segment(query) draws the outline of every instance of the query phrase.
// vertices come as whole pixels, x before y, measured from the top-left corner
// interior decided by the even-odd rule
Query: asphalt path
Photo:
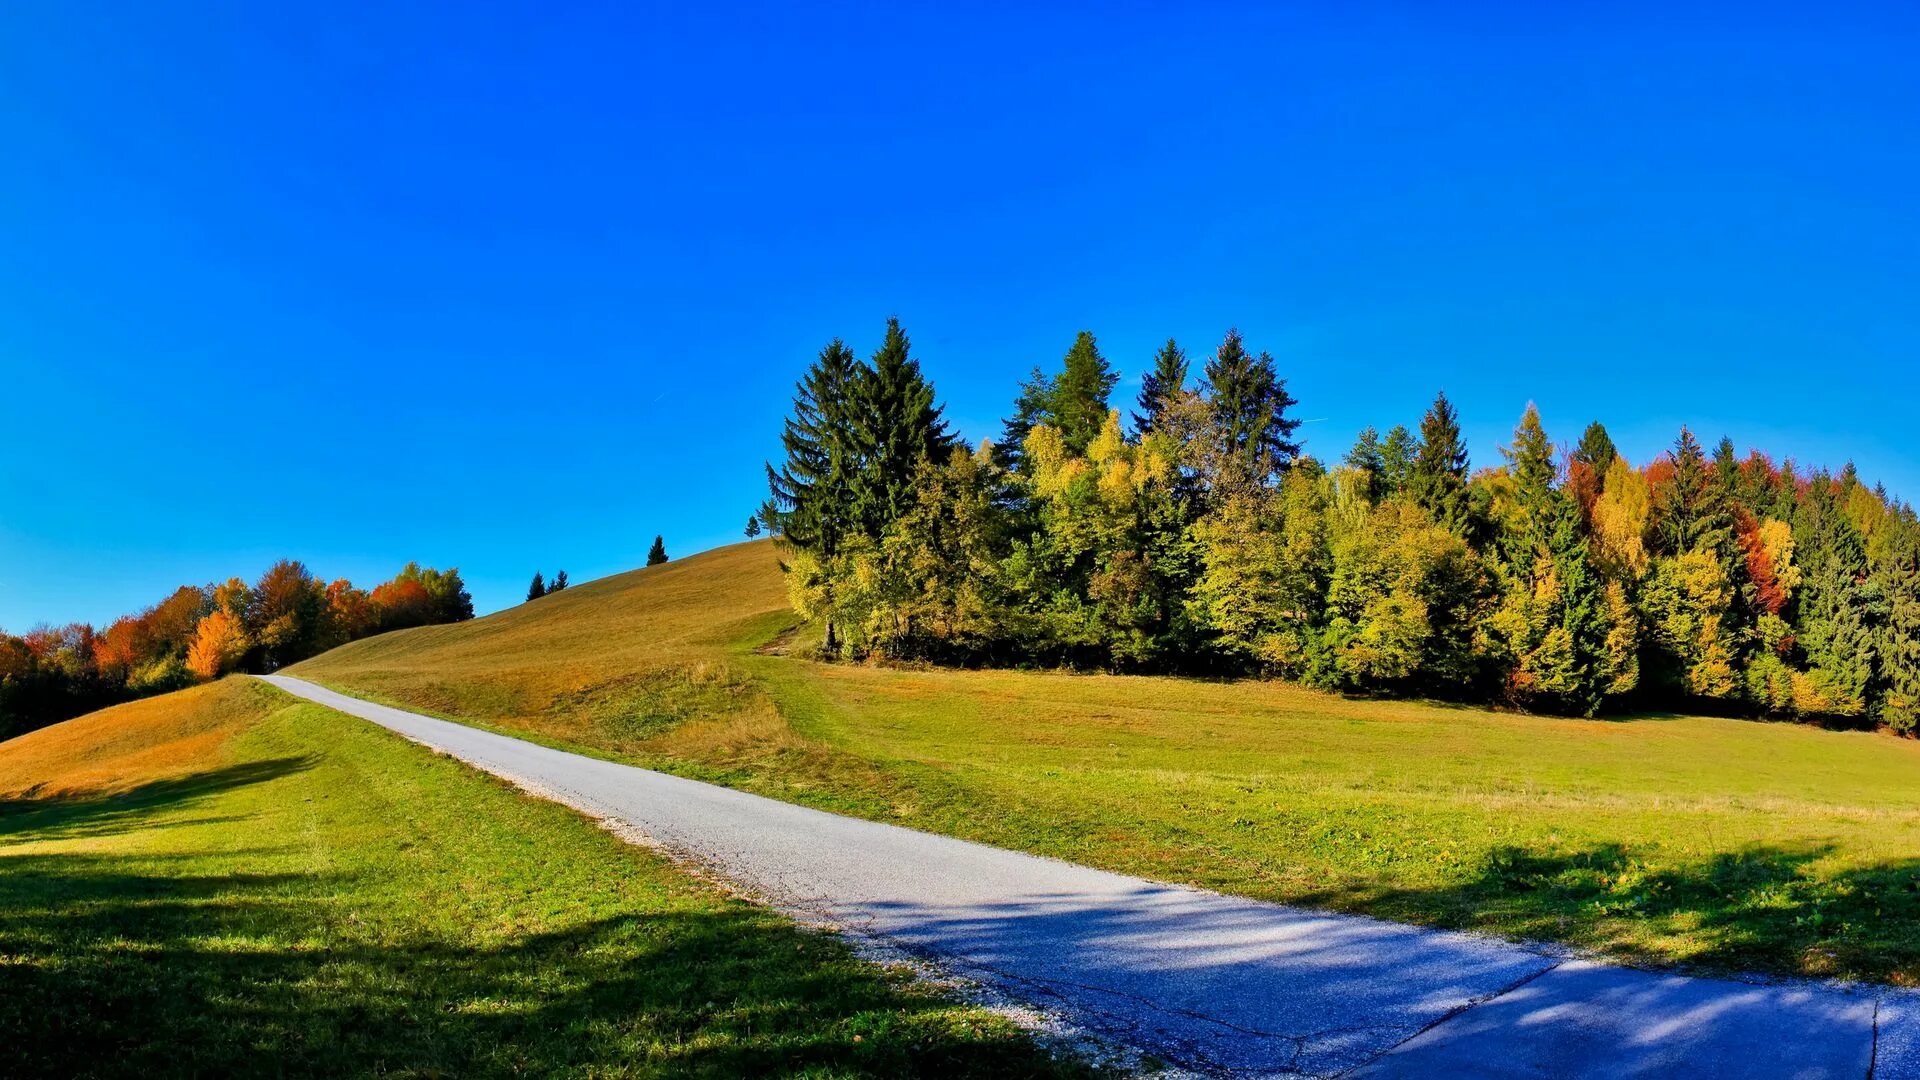
[[[1036,1008],[1093,1037],[1201,1074],[1238,1076],[1888,1078],[1920,1074],[1920,996],[1892,988],[1798,981],[1733,981],[1638,970],[1581,959],[1563,950],[1234,898],[815,810],[689,779],[592,758],[346,696],[295,678],[265,675],[266,681],[295,696],[368,720],[690,860],[783,911],[907,952]]]

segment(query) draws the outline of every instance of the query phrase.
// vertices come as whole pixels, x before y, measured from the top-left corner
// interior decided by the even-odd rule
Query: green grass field
[[[363,640],[298,666],[294,673],[352,692],[827,808],[1226,892],[1518,937],[1562,941],[1636,962],[1920,983],[1920,744],[1880,735],[1697,717],[1566,720],[1408,702],[1355,701],[1282,684],[998,671],[911,670],[809,662],[782,645],[793,628],[771,545],[761,541],[593,582],[484,620]]]
[[[800,930],[604,833],[583,819],[374,728],[245,679],[230,680],[105,711],[0,744],[0,1076],[347,1075],[445,1076],[1044,1075],[1079,1071],[1050,1059],[1000,1017],[953,1003],[854,957],[834,938]]]

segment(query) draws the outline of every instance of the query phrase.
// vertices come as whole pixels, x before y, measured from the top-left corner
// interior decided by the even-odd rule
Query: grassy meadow
[[[1920,983],[1920,743],[1879,735],[1701,717],[1566,720],[1412,702],[1352,700],[1277,683],[1004,671],[919,670],[816,663],[799,657],[772,546],[763,540],[589,583],[473,623],[408,631],[351,644],[295,667],[292,673],[365,696],[831,809],[1231,893],[1518,937],[1561,941],[1636,962]]]
[[[235,678],[114,708],[0,743],[0,1076],[302,1075],[853,1076],[1070,1074],[1003,1019],[953,1002],[851,956],[842,944],[735,899],[578,817],[359,721],[295,700],[251,679]]]

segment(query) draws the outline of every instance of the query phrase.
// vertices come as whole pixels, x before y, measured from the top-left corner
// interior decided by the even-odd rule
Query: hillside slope
[[[914,670],[817,663],[764,648],[790,626],[772,547],[761,541],[607,579],[472,623],[370,639],[296,666],[293,673],[337,688],[806,803],[1119,870],[1264,898],[1572,943],[1636,961],[1920,981],[1920,743],[1869,734],[1696,717],[1572,721],[1412,702],[1357,701],[1277,683],[999,671]]]
[[[999,1018],[947,1001],[851,957],[841,945],[734,899],[556,805],[531,798],[370,725],[294,699],[255,680],[235,678],[100,712],[0,743],[0,1076],[346,1075],[839,1076],[1072,1074]]]

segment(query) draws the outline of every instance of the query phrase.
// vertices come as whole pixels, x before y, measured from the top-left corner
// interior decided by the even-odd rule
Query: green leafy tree
[[[759,516],[755,515],[748,518],[745,526],[744,533],[745,537],[750,540],[760,536],[762,529]]]

